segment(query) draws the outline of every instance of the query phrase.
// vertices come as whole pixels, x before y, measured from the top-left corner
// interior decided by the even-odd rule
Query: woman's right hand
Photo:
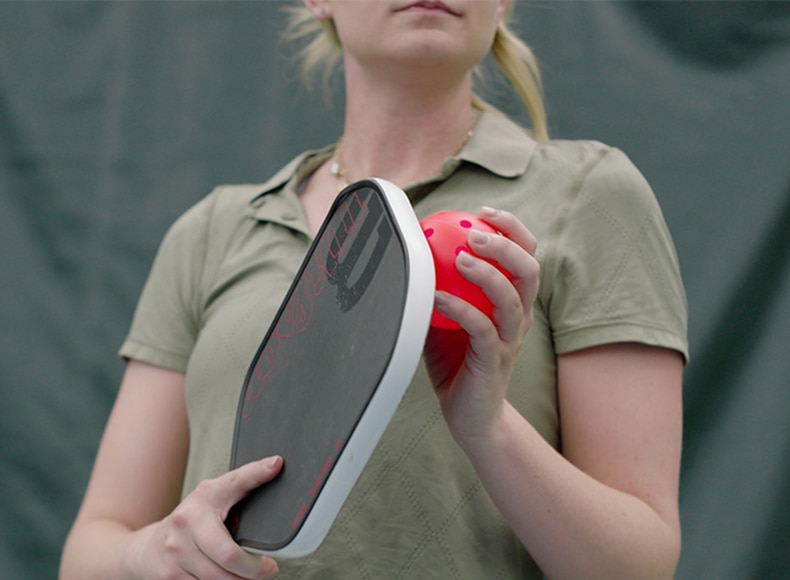
[[[249,553],[235,543],[225,525],[225,520],[231,508],[251,491],[274,478],[282,468],[282,457],[274,456],[250,463],[214,479],[204,481],[175,508],[167,517],[140,530],[127,552],[127,566],[142,578],[169,579],[192,578],[217,580],[224,579],[260,579],[274,577],[278,571],[277,563],[271,557]]]

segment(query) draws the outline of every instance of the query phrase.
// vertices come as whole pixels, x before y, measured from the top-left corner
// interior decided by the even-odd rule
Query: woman
[[[325,30],[308,53],[309,65],[333,37],[341,46],[347,101],[343,135],[337,146],[303,154],[261,187],[220,187],[176,222],[161,247],[121,354],[129,360],[115,407],[108,422],[86,496],[64,550],[61,578],[249,578],[282,577],[354,578],[625,577],[672,578],[679,554],[678,480],[681,439],[681,383],[686,350],[686,305],[674,250],[650,188],[621,152],[593,142],[549,141],[529,54],[504,25],[509,0],[450,0],[446,2],[307,0],[308,15]],[[276,476],[283,462],[275,456],[226,473],[235,406],[246,367],[339,187],[366,176],[383,177],[405,188],[420,218],[442,209],[475,210],[504,235],[470,234],[471,249],[510,272],[512,282],[490,264],[462,252],[456,266],[467,279],[481,287],[495,306],[490,319],[461,299],[437,292],[435,307],[465,331],[429,333],[422,367],[322,547],[305,559],[281,562],[242,551],[222,525],[229,508],[248,492]],[[492,49],[516,83],[533,119],[533,137],[484,104],[472,91],[472,71]]]

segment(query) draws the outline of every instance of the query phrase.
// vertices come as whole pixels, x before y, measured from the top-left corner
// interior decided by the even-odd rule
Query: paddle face
[[[303,555],[315,549],[323,538],[408,386],[420,357],[433,300],[433,265],[424,236],[403,192],[381,179],[354,183],[339,194],[251,364],[240,397],[230,469],[265,456],[280,454],[286,462],[279,477],[253,492],[231,512],[227,523],[237,542],[248,549],[287,557]]]

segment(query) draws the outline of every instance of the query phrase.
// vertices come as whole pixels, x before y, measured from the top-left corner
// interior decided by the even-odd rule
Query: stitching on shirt
[[[427,540],[420,543],[412,553],[401,569],[397,577],[400,578],[405,577],[429,543],[436,541],[445,536],[447,532],[462,511],[480,491],[483,485],[478,480],[462,495],[455,507],[448,515],[444,522],[433,533],[429,534]]]
[[[633,235],[629,235],[627,229],[595,198],[586,193],[584,197],[588,200],[588,207],[608,223],[611,227],[624,242],[618,245],[624,249],[611,276],[609,276],[603,291],[597,297],[590,293],[586,293],[576,280],[570,280],[579,291],[578,301],[584,306],[579,310],[584,312],[584,320],[588,321],[599,313],[599,309],[610,303],[611,294],[620,282],[627,265],[634,255],[636,242],[644,230],[644,226]]]
[[[453,554],[444,540],[446,537],[434,530],[430,520],[425,510],[418,499],[414,484],[412,479],[406,476],[405,472],[401,472],[400,479],[407,497],[415,512],[424,532],[423,537],[411,555],[404,564],[397,577],[402,577],[411,569],[421,552],[424,551],[428,544],[435,541],[439,546],[446,557],[447,563],[451,570],[452,574],[448,574],[448,577],[457,578],[461,577],[460,572],[454,561]]]
[[[419,443],[435,425],[437,421],[441,418],[441,411],[437,408],[432,413],[422,426],[415,434],[400,454],[387,465],[381,468],[372,481],[368,483],[367,487],[361,494],[357,501],[342,518],[343,522],[351,521],[371,494],[375,492],[383,480],[387,478],[391,472],[409,456]],[[386,458],[388,454],[383,455]]]
[[[550,311],[552,294],[559,264],[559,257],[557,251],[557,246],[568,226],[569,217],[583,196],[581,192],[590,173],[608,153],[609,149],[602,149],[595,152],[596,156],[588,161],[588,165],[579,171],[570,189],[572,194],[562,208],[557,213],[557,217],[554,227],[547,231],[546,241],[539,241],[539,245],[543,250],[544,259],[541,268],[539,292],[538,297],[545,306],[547,315]],[[551,320],[548,316],[550,330],[551,328]]]
[[[207,200],[211,202],[208,209],[202,234],[199,239],[203,242],[202,254],[202,258],[199,262],[199,271],[197,274],[197,283],[192,285],[195,287],[196,298],[193,305],[196,325],[195,332],[196,338],[205,322],[204,318],[206,307],[206,299],[211,287],[207,282],[206,277],[207,276],[206,267],[208,260],[209,251],[212,246],[211,239],[216,210],[217,203],[220,193],[225,189],[221,187],[216,187]]]
[[[359,548],[359,544],[355,542],[348,526],[344,524],[340,528],[345,543],[349,552],[352,554],[353,560],[362,578],[366,580],[375,580],[371,574],[366,568],[365,561],[360,552]]]

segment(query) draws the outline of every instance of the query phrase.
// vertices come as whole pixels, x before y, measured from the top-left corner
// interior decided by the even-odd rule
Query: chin
[[[442,64],[452,66],[467,65],[469,69],[482,60],[488,52],[488,47],[478,50],[471,50],[469,46],[464,44],[457,38],[445,32],[434,31],[418,35],[408,35],[412,38],[405,40],[403,50],[394,49],[390,54],[400,61],[410,60],[417,66],[433,64],[437,65]]]

